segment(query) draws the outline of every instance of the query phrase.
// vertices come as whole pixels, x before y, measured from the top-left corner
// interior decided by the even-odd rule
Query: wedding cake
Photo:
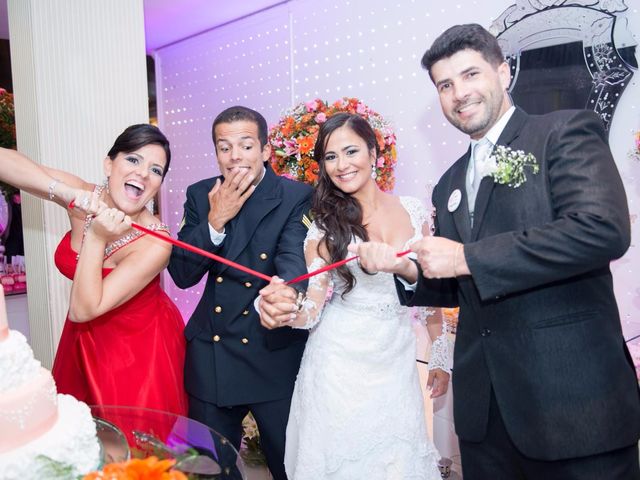
[[[23,480],[53,478],[52,472],[58,472],[59,476],[73,478],[97,468],[100,462],[100,448],[96,434],[96,428],[87,405],[68,395],[58,394],[51,373],[34,358],[32,350],[21,333],[8,328],[7,317],[3,290],[0,284],[0,480]]]

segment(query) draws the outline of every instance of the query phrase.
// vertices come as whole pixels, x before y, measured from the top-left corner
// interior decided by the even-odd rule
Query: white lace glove
[[[452,345],[446,332],[444,332],[434,340],[431,346],[429,364],[429,370],[438,369],[438,368],[448,373],[451,373],[452,363]]]

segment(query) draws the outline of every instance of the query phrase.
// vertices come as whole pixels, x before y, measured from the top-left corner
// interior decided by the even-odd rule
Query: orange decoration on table
[[[102,471],[89,473],[83,477],[83,480],[188,480],[188,478],[184,473],[174,470],[170,470],[175,464],[176,460],[160,460],[154,456],[143,459],[132,459],[126,462],[106,464]]]

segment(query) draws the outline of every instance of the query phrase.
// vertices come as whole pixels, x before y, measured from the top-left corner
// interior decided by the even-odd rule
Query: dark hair
[[[166,163],[163,172],[163,180],[169,169],[171,158],[170,144],[166,137],[156,126],[149,124],[136,124],[128,127],[117,137],[113,145],[107,154],[113,161],[119,153],[131,153],[147,145],[152,144],[161,146],[164,150],[166,157]]]
[[[441,34],[433,43],[423,56],[421,62],[422,66],[428,71],[432,81],[431,70],[432,66],[438,61],[450,57],[461,50],[470,49],[479,52],[485,60],[495,68],[505,61],[504,56],[497,40],[493,35],[479,24],[464,24],[451,27]]]
[[[267,123],[264,117],[258,112],[243,106],[234,106],[226,109],[217,115],[212,125],[212,136],[214,144],[216,143],[216,136],[215,129],[218,124],[225,123],[231,123],[239,121],[249,121],[255,123],[258,128],[258,136],[262,148],[264,148],[267,143],[268,130]]]
[[[348,127],[357,135],[365,141],[368,151],[374,150],[376,159],[379,154],[379,148],[374,130],[366,120],[357,114],[339,113],[332,116],[325,122],[321,124],[314,150],[314,158],[319,164],[319,179],[313,196],[312,211],[315,221],[320,229],[324,234],[324,243],[330,256],[327,260],[331,263],[344,259],[347,253],[347,247],[353,240],[354,236],[366,241],[370,240],[365,227],[362,223],[363,217],[362,208],[356,198],[342,191],[333,184],[326,171],[324,162],[325,150],[328,140],[335,130],[344,127]],[[342,266],[337,269],[338,276],[347,284],[342,296],[348,293],[355,287],[355,278],[346,266]]]

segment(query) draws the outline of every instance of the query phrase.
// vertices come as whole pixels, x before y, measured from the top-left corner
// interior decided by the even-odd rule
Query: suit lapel
[[[230,223],[231,242],[225,252],[225,257],[230,260],[234,260],[240,255],[254,235],[255,231],[262,219],[280,204],[282,200],[281,191],[281,186],[275,174],[268,165],[264,177],[261,181],[254,192],[248,199],[238,214]],[[221,271],[227,270],[228,266],[223,265]]]
[[[471,241],[477,240],[480,227],[484,218],[491,194],[495,186],[495,182],[492,177],[488,176],[481,181],[476,198],[474,209],[474,218],[473,227],[471,233]],[[517,107],[501,134],[498,140],[497,145],[509,146],[519,135],[527,120],[528,116],[521,108]]]

